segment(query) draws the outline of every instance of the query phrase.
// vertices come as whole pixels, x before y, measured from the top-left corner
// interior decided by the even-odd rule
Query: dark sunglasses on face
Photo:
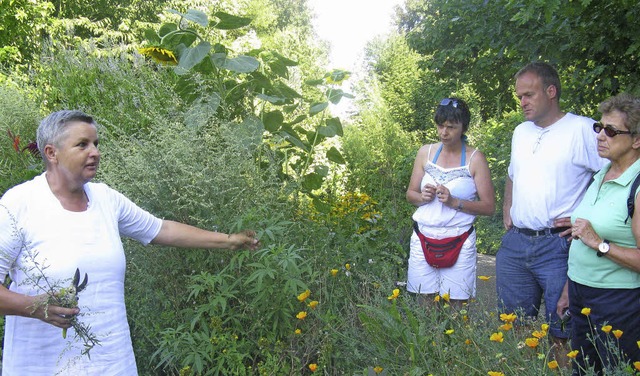
[[[452,104],[454,108],[457,108],[458,104],[458,101],[454,99],[446,98],[440,102],[441,107],[442,106],[447,106],[450,104]]]
[[[593,131],[599,134],[603,129],[604,131],[606,136],[607,136],[611,138],[617,136],[615,135],[624,134],[634,134],[633,132],[629,131],[625,131],[617,130],[610,125],[606,125],[606,126],[599,122],[597,122],[593,124]]]

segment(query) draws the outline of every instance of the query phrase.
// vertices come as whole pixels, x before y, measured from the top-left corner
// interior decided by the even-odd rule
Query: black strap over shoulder
[[[634,212],[635,208],[635,194],[637,189],[640,185],[640,174],[638,174],[635,179],[631,186],[630,193],[629,191],[629,196],[627,199],[628,218],[625,220],[625,224],[627,223],[628,219],[633,217]]]

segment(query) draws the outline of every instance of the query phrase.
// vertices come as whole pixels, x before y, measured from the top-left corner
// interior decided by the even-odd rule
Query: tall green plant
[[[282,180],[294,183],[290,192],[299,190],[313,196],[313,191],[320,188],[324,179],[329,173],[329,165],[317,163],[320,145],[326,140],[343,134],[342,125],[339,118],[328,116],[327,108],[330,102],[336,104],[343,98],[352,96],[338,88],[338,84],[348,77],[348,72],[335,70],[316,80],[307,80],[306,83],[324,90],[322,100],[306,99],[287,83],[291,69],[298,64],[277,52],[263,49],[254,49],[243,54],[239,54],[222,44],[221,31],[234,30],[245,27],[251,23],[251,18],[236,16],[220,11],[214,13],[212,19],[204,12],[191,9],[184,13],[169,11],[180,18],[175,22],[167,22],[155,30],[148,30],[145,34],[147,45],[139,51],[171,67],[179,79],[174,89],[190,105],[186,119],[189,126],[199,128],[213,118],[237,124],[239,129],[246,126],[265,131],[265,146],[275,151],[276,163],[282,166]],[[323,157],[328,162],[341,164],[345,161],[337,147],[328,147]],[[209,42],[203,35],[215,39],[214,43]],[[261,163],[271,163],[270,159],[262,158]]]

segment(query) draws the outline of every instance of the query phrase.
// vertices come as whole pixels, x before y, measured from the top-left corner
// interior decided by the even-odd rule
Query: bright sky
[[[404,2],[400,0],[309,0],[308,4],[315,14],[314,24],[316,31],[321,38],[331,43],[330,68],[339,68],[349,70],[354,70],[363,54],[363,50],[367,42],[378,35],[390,32],[394,6]]]
[[[377,36],[386,34],[392,30],[392,22],[395,6],[404,4],[404,0],[308,0],[308,4],[315,16],[313,23],[316,31],[321,39],[328,41],[331,45],[329,69],[344,69],[354,73],[358,71],[366,43]],[[332,111],[335,115],[342,117],[347,115],[353,108],[353,102],[344,97],[338,105],[331,105]],[[343,86],[343,91],[352,92],[346,82]]]

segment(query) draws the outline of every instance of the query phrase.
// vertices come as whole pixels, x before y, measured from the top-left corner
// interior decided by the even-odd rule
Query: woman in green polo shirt
[[[558,314],[566,313],[567,306],[571,317],[571,347],[578,352],[573,368],[574,374],[583,375],[591,369],[597,374],[620,368],[622,363],[640,362],[640,303],[640,212],[640,199],[635,197],[635,215],[628,215],[627,202],[633,181],[640,172],[640,99],[627,94],[620,94],[601,103],[598,110],[602,113],[601,121],[592,125],[598,136],[598,154],[611,162],[596,174],[582,201],[572,216],[572,242],[569,253],[568,280],[563,296],[558,303]]]

